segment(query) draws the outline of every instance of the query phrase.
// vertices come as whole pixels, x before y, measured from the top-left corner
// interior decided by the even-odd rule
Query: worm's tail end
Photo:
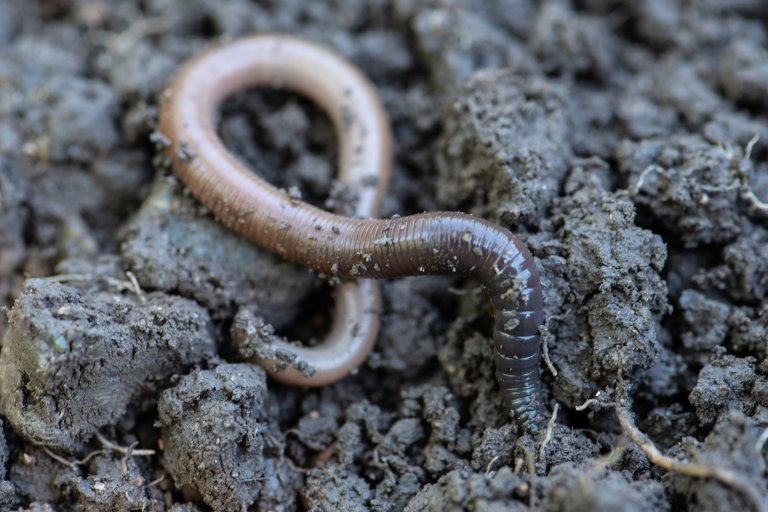
[[[513,375],[505,372],[498,366],[503,366],[503,361],[498,361],[505,356],[497,352],[496,358],[497,362],[497,378],[506,404],[517,425],[529,432],[538,432],[543,430],[545,426],[545,409],[542,395],[540,374],[537,366],[522,372],[518,372]]]

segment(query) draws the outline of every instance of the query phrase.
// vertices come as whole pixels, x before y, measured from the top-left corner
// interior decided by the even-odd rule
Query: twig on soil
[[[543,462],[546,452],[546,447],[551,440],[553,431],[555,424],[557,415],[559,411],[559,404],[556,403],[554,407],[552,415],[548,423],[545,435],[541,445],[539,449],[539,460]]]
[[[57,275],[53,275],[40,278],[40,279],[48,281],[53,281],[57,282],[64,283],[72,281],[82,281],[93,280],[95,276],[88,274],[59,274]]]
[[[624,432],[644,453],[648,457],[649,461],[665,470],[696,478],[711,478],[739,492],[751,502],[755,511],[760,512],[766,512],[767,509],[763,506],[760,494],[754,487],[747,482],[744,476],[735,471],[722,467],[680,461],[671,457],[663,455],[648,437],[636,427],[633,421],[631,412],[624,406],[617,405],[615,409],[618,420]]]
[[[748,200],[753,208],[762,212],[768,213],[768,204],[760,200],[754,193],[751,189],[746,189],[743,193],[744,199]]]
[[[607,454],[596,459],[595,463],[589,473],[596,474],[609,467],[617,463],[621,458],[625,452],[627,447],[627,443],[626,438],[622,436],[618,440],[616,446]]]
[[[768,214],[768,204],[758,198],[749,185],[749,177],[746,169],[741,166],[738,166],[737,170],[741,184],[741,189],[742,197],[749,202],[754,209]],[[746,145],[744,160],[751,160],[752,151],[759,140],[759,135],[755,134]]]
[[[92,274],[62,274],[47,276],[39,279],[61,283],[65,283],[75,281],[96,281],[100,280],[115,288],[119,291],[126,291],[134,293],[143,304],[146,300],[144,294],[135,275],[130,271],[126,271],[127,281],[118,279],[108,276]]]
[[[602,407],[615,407],[617,403],[613,402],[603,402],[600,398],[601,391],[597,391],[594,398],[587,399],[585,402],[579,405],[574,408],[575,410],[580,412],[585,410],[590,407],[595,405],[599,405]]]
[[[750,160],[751,158],[752,152],[755,146],[760,138],[759,134],[755,134],[748,142],[745,148],[745,160]]]
[[[538,476],[536,470],[533,454],[532,454],[524,444],[522,448],[525,456],[525,460],[528,470],[530,477],[530,482],[531,492],[529,496],[529,507],[532,508],[534,507],[535,494],[536,485]]]
[[[135,277],[133,274],[129,274],[129,280],[130,281],[126,281],[107,276],[96,276],[95,279],[101,279],[109,285],[114,287],[120,291],[127,291],[136,294],[141,302],[145,302],[143,294],[136,281],[134,283]],[[133,276],[133,280],[130,280],[130,276]]]
[[[644,184],[645,180],[650,173],[655,172],[663,173],[663,169],[657,165],[648,165],[641,173],[637,181],[630,191],[630,196],[635,196],[639,194]]]
[[[544,361],[546,365],[550,371],[553,377],[557,377],[558,373],[556,369],[553,365],[549,356],[548,345],[546,337],[542,337],[542,352]]]
[[[146,299],[137,279],[134,273],[127,269],[125,273],[128,278],[131,284],[132,290],[142,303],[146,303]]]
[[[325,466],[330,460],[336,452],[336,448],[335,444],[331,444],[322,450],[311,457],[311,467],[315,468]]]
[[[486,467],[485,473],[490,473],[492,470],[493,465],[499,460],[500,456],[496,454],[489,462]]]
[[[96,437],[102,445],[112,451],[120,453],[129,457],[138,456],[154,456],[157,451],[150,449],[134,449],[135,443],[128,447],[124,447],[113,443],[108,440],[102,435],[100,433],[96,433]]]
[[[156,486],[163,481],[166,477],[166,475],[161,475],[160,477],[146,484],[145,487],[147,488]]]
[[[515,461],[515,466],[513,470],[514,475],[519,475],[521,472],[524,460],[520,458],[516,458]]]
[[[739,492],[751,502],[756,512],[768,512],[758,491],[748,482],[744,476],[735,471],[723,467],[713,466],[692,462],[685,462],[663,455],[649,437],[636,427],[628,405],[619,403],[604,403],[592,397],[576,408],[576,410],[583,410],[592,405],[613,406],[618,420],[624,432],[643,452],[651,463],[671,472],[698,478],[711,478]],[[618,377],[619,385],[617,389],[617,394],[626,395],[621,372],[619,370]],[[768,434],[764,433],[758,441],[758,445],[768,441]]]
[[[534,475],[536,474],[535,462],[532,453],[524,443],[520,443],[519,445],[523,452],[524,458],[517,457],[515,460],[514,474],[520,475],[524,464],[526,465],[528,470],[529,474]]]
[[[577,411],[583,411],[589,407],[598,403],[599,403],[597,399],[593,398],[589,398],[591,399],[588,399],[583,403],[575,407],[576,412]]]
[[[306,468],[299,466],[295,463],[293,461],[290,457],[283,457],[290,469],[300,474],[304,474],[304,475],[308,474],[315,469],[319,468]],[[325,469],[324,467],[319,469]]]
[[[50,457],[54,460],[70,468],[71,470],[76,471],[78,467],[87,464],[90,460],[96,456],[104,453],[104,450],[96,450],[91,452],[83,458],[84,459],[71,461],[57,454],[47,447],[41,446],[42,450]]]
[[[56,461],[68,467],[73,471],[77,470],[78,465],[77,461],[72,462],[56,454],[47,447],[42,447],[43,451],[50,457]]]
[[[555,315],[550,315],[547,319],[545,325],[540,328],[540,332],[542,341],[542,353],[545,364],[553,376],[553,377],[557,377],[558,373],[549,356],[548,343],[549,326],[555,321],[561,320],[569,316],[572,310],[570,307],[561,314]]]

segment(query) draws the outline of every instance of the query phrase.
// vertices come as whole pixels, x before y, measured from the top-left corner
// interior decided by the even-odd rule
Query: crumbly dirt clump
[[[29,279],[9,315],[9,325],[0,354],[0,386],[3,390],[0,406],[4,415],[19,434],[35,444],[68,451],[80,449],[101,427],[115,424],[138,399],[155,394],[171,377],[212,356],[214,352],[210,321],[207,312],[198,305],[179,297],[153,293],[140,299],[129,294],[80,289],[47,279]]]

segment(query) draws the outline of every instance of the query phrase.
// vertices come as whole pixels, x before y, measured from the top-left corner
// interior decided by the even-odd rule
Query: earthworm
[[[246,39],[202,53],[179,70],[160,102],[159,130],[176,142],[166,150],[177,173],[192,191],[223,222],[252,241],[285,256],[285,249],[259,243],[264,238],[279,238],[279,234],[297,229],[283,210],[299,204],[257,177],[226,150],[216,134],[213,123],[218,106],[229,95],[248,86],[288,87],[312,97],[330,114],[339,134],[339,181],[357,192],[353,215],[364,218],[377,216],[390,179],[392,163],[392,137],[387,115],[372,84],[353,66],[328,51],[297,39],[284,36],[260,36]],[[322,342],[313,347],[298,346],[273,338],[270,345],[275,354],[291,354],[293,361],[301,364],[288,365],[277,359],[260,361],[273,379],[290,385],[319,386],[338,381],[363,364],[374,346],[380,327],[381,292],[378,282],[371,279],[340,283],[335,290],[336,299],[331,328]],[[323,235],[323,223],[313,223],[306,240]],[[273,231],[271,235],[252,235],[254,221]]]
[[[188,61],[173,78],[160,101],[159,130],[170,140],[163,151],[175,172],[202,204],[212,211],[221,222],[263,248],[322,273],[341,278],[389,278],[417,275],[458,275],[477,278],[488,291],[495,310],[493,336],[497,377],[507,404],[518,423],[532,430],[540,426],[542,406],[539,367],[540,352],[539,327],[543,320],[543,299],[537,267],[529,250],[517,236],[502,227],[485,220],[457,212],[432,212],[388,219],[365,219],[378,208],[391,161],[391,137],[388,119],[373,87],[357,68],[326,49],[287,35],[261,35],[246,38],[208,50]],[[344,217],[299,201],[257,177],[228,151],[214,129],[217,110],[226,97],[248,86],[283,87],[308,97],[328,113],[336,129],[340,147],[340,177],[355,185],[359,194],[357,217]],[[347,356],[327,372],[342,376],[361,360]],[[306,384],[306,380],[294,375],[281,379],[294,384]],[[359,300],[365,300],[373,288],[357,288]],[[374,321],[365,326],[376,337]],[[321,356],[334,358],[334,347]],[[340,347],[348,343],[341,339],[334,340]],[[341,338],[352,332],[342,331]]]

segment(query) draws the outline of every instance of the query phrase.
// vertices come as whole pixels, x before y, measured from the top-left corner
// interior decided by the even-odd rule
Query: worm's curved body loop
[[[464,214],[451,212],[426,213],[386,220],[364,218],[376,214],[390,174],[392,143],[388,120],[372,85],[355,67],[326,49],[289,36],[269,35],[245,38],[200,54],[181,68],[162,97],[158,129],[172,141],[165,151],[173,168],[195,196],[227,226],[266,249],[325,274],[346,278],[384,278],[428,274],[453,274],[477,277],[489,291],[495,311],[494,338],[497,376],[507,402],[517,421],[532,428],[538,424],[541,406],[539,366],[540,346],[538,329],[543,320],[542,297],[538,271],[530,252],[519,238],[499,225]],[[217,109],[227,96],[248,86],[283,87],[310,97],[330,115],[340,140],[340,180],[357,188],[359,199],[355,218],[336,215],[296,200],[255,176],[225,148],[214,127]],[[335,324],[329,337],[318,347],[304,349],[300,356],[323,372],[314,382],[292,370],[272,375],[285,382],[301,385],[319,385],[341,378],[364,361],[378,332],[378,317],[369,310],[378,309],[379,297],[371,281],[345,284],[337,304]],[[350,318],[359,325],[354,329],[348,328]],[[351,342],[349,338],[353,334],[361,339]]]

